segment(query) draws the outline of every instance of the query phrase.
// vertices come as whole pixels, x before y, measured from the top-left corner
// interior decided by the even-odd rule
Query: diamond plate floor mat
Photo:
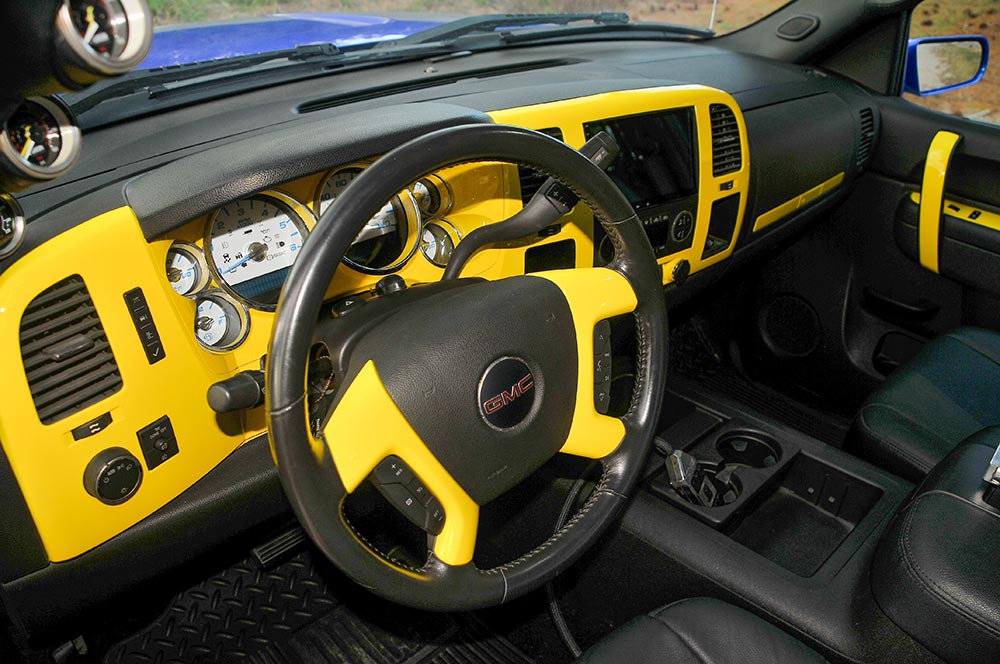
[[[472,617],[420,612],[380,601],[351,587],[336,593],[313,563],[311,552],[306,551],[272,569],[264,569],[251,557],[176,595],[159,618],[140,632],[111,647],[104,657],[105,664],[201,664],[209,662],[243,662],[249,664],[390,664],[531,664],[531,660],[502,638],[492,633]]]

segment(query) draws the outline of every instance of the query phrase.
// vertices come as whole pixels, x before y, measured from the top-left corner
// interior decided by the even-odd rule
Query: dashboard
[[[14,197],[26,220],[17,248],[0,257],[0,338],[0,362],[7,370],[0,439],[9,470],[0,477],[15,496],[3,510],[24,514],[37,534],[37,547],[11,568],[23,575],[78,559],[173,505],[237,450],[267,434],[263,406],[219,414],[205,397],[212,386],[241,372],[262,369],[283,279],[316,223],[337,223],[324,212],[362,169],[410,138],[455,125],[496,122],[532,128],[577,148],[599,131],[614,137],[621,154],[608,171],[639,215],[654,248],[667,292],[707,284],[729,265],[754,256],[842,197],[863,169],[878,126],[874,103],[864,90],[833,75],[692,44],[641,42],[624,46],[612,41],[479,54],[439,63],[433,76],[406,64],[213,101],[83,133],[85,148],[70,174]],[[331,310],[355,297],[372,297],[381,281],[391,274],[412,285],[440,280],[452,250],[475,230],[508,218],[521,209],[545,178],[524,165],[485,162],[423,174],[371,215],[326,293]],[[477,251],[460,275],[496,279],[535,271],[604,265],[614,254],[588,208],[582,204],[535,236]]]

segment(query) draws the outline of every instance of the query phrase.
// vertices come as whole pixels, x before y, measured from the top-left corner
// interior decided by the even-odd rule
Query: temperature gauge
[[[166,275],[171,286],[178,294],[186,296],[198,293],[207,286],[209,279],[209,272],[202,252],[195,246],[182,243],[175,243],[168,251],[166,259]]]
[[[427,221],[422,232],[420,243],[420,249],[425,258],[433,264],[439,267],[446,267],[457,242],[461,240],[461,235],[455,227],[445,220],[436,220]]]
[[[196,338],[203,347],[215,351],[225,351],[236,347],[245,339],[249,331],[249,314],[245,307],[223,292],[211,292],[200,297],[197,301],[194,328]]]

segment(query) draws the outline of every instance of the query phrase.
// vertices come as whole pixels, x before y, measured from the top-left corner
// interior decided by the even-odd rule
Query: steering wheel
[[[501,604],[545,583],[577,559],[613,520],[641,473],[655,430],[664,386],[667,328],[660,269],[637,216],[609,177],[578,152],[543,134],[505,125],[469,125],[439,130],[400,146],[368,167],[323,215],[285,280],[268,353],[266,388],[269,437],[284,489],[305,531],[333,563],[362,586],[392,601],[422,609],[465,610]],[[426,175],[454,165],[481,161],[503,162],[526,166],[557,179],[590,207],[616,248],[616,258],[605,268],[558,270],[496,280],[461,279],[411,288],[378,297],[342,316],[317,319],[334,271],[364,224],[395,194]],[[480,508],[523,480],[558,452],[599,460],[602,472],[591,495],[575,516],[541,545],[516,559],[491,569],[478,569],[473,562]],[[344,514],[344,500],[370,477],[401,512],[428,532],[428,562],[419,568],[386,557],[365,540]],[[600,414],[595,407],[595,327],[601,320],[630,312],[634,313],[637,344],[636,381],[628,414],[620,418]],[[309,421],[306,384],[310,350],[318,342],[328,346],[340,385],[330,410],[315,426]]]

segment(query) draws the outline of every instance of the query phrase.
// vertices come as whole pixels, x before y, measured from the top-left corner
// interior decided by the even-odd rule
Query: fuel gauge
[[[196,294],[207,286],[210,274],[203,254],[196,246],[184,243],[174,243],[168,251],[166,259],[166,276],[172,288],[180,295],[188,296]]]
[[[213,291],[202,296],[197,300],[196,315],[194,326],[195,336],[201,345],[207,349],[220,352],[230,350],[242,343],[249,331],[249,313],[245,306],[237,302],[222,291]]]

